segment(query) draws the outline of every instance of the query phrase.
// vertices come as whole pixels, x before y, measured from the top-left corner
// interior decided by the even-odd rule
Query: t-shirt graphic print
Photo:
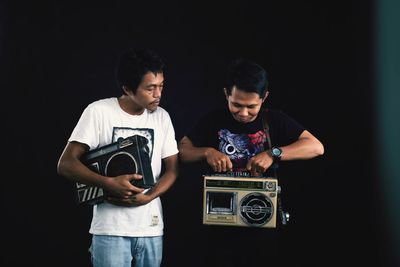
[[[267,139],[266,133],[262,130],[252,134],[239,134],[233,133],[226,129],[222,129],[218,131],[219,145],[219,151],[227,155],[231,159],[233,166],[233,172],[242,172],[246,171],[246,166],[249,159],[265,150],[264,145]]]

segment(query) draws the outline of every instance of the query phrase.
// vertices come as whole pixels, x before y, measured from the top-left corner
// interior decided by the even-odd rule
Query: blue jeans
[[[149,237],[127,237],[117,236],[97,235],[93,235],[92,239],[92,243],[89,250],[91,253],[91,260],[94,267],[129,267],[133,266],[138,267],[157,267],[161,265],[163,246],[163,236]]]

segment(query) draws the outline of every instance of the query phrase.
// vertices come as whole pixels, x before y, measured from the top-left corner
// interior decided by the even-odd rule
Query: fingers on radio
[[[229,158],[227,159],[218,160],[216,163],[215,162],[212,166],[213,170],[216,172],[222,172],[231,171],[233,166]]]

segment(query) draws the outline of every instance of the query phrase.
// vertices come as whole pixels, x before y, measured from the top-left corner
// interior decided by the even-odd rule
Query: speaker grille
[[[270,221],[273,215],[273,204],[271,200],[265,195],[261,193],[256,192],[254,193],[250,193],[241,199],[240,206],[240,215],[244,222],[249,225],[254,226],[260,226]]]
[[[105,175],[110,177],[114,177],[125,174],[130,174],[137,173],[137,163],[134,157],[130,154],[126,152],[120,152],[113,155],[113,156],[109,158],[105,168]]]

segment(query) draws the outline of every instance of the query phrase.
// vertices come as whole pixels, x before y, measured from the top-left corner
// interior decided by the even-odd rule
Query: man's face
[[[234,86],[231,92],[231,95],[227,95],[226,88],[225,91],[226,98],[228,102],[228,106],[231,113],[235,120],[242,123],[247,123],[251,122],[256,119],[262,105],[268,94],[268,92],[264,98],[259,97],[261,96],[254,92],[246,92],[241,90]]]
[[[164,78],[163,73],[159,73],[155,74],[151,72],[144,75],[142,81],[139,85],[137,89],[136,94],[133,94],[132,91],[128,91],[127,93],[130,98],[134,103],[137,108],[142,108],[147,109],[151,111],[155,111],[159,105],[164,84]]]

